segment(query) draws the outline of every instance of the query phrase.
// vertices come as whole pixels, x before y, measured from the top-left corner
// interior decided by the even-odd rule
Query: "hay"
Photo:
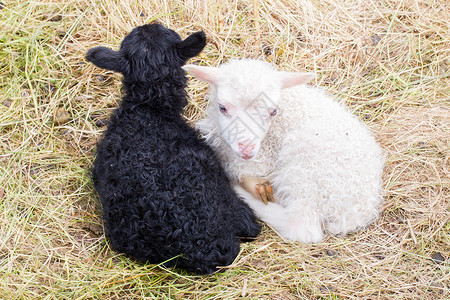
[[[114,1],[110,0],[16,1],[0,4],[0,297],[6,299],[134,299],[138,298],[201,299],[296,299],[300,298],[431,299],[450,297],[450,203],[450,103],[449,77],[450,53],[450,5],[446,0],[431,1],[393,0],[371,1],[304,0],[230,1]],[[138,264],[110,250],[103,235],[98,203],[90,183],[89,171],[96,143],[112,110],[120,97],[120,76],[97,68],[84,61],[83,55],[91,46],[104,45],[116,48],[125,34],[134,27],[156,19],[185,36],[193,31],[204,30],[210,41],[203,54],[191,62],[214,66],[233,57],[263,58],[286,70],[306,70],[318,73],[315,85],[324,87],[343,101],[372,128],[386,152],[387,158],[384,180],[386,198],[381,218],[366,230],[345,238],[330,237],[318,245],[304,245],[283,240],[267,227],[255,242],[243,244],[241,254],[227,272],[206,277],[196,277],[178,273],[155,266]],[[191,101],[184,113],[191,123],[201,117],[205,107],[206,85],[192,79],[189,86]]]

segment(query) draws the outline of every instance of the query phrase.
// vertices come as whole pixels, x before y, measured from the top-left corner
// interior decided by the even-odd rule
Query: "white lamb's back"
[[[284,131],[284,138],[277,159],[277,166],[271,177],[275,186],[283,187],[275,190],[275,197],[285,206],[298,206],[302,208],[306,204],[319,211],[327,220],[327,230],[333,233],[346,233],[345,228],[357,229],[363,227],[377,217],[382,198],[381,183],[381,174],[384,162],[382,151],[366,126],[346,109],[343,105],[332,99],[316,88],[302,86],[286,90],[283,94],[281,104],[286,107],[272,126],[274,131],[280,129]],[[353,218],[358,210],[365,213],[357,213],[358,219]],[[295,190],[295,197],[291,194]]]

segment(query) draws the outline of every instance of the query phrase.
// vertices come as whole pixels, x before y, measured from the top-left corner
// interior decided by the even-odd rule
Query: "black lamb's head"
[[[205,35],[202,31],[194,33],[184,40],[174,31],[169,29],[158,23],[153,23],[134,28],[124,39],[118,52],[105,47],[97,47],[90,49],[87,53],[86,58],[99,67],[110,70],[121,72],[128,81],[141,82],[164,77],[168,75],[175,70],[181,72],[181,67],[190,58],[198,55],[206,45],[206,39]]]

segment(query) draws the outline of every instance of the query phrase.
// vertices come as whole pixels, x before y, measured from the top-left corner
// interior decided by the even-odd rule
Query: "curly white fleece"
[[[198,122],[197,126],[208,142],[217,152],[227,172],[235,183],[243,176],[266,177],[273,185],[275,202],[267,205],[256,199],[236,184],[235,188],[261,219],[269,224],[283,236],[290,239],[307,243],[318,242],[324,238],[324,230],[332,234],[345,234],[365,227],[375,220],[378,215],[382,199],[381,176],[384,163],[384,157],[381,149],[365,125],[342,105],[317,88],[302,85],[282,90],[278,108],[278,112],[261,144],[261,149],[253,160],[244,160],[235,155],[221,137],[214,118],[220,113],[215,102],[215,87],[211,90],[206,118]],[[255,86],[255,82],[264,80],[276,71],[271,64],[254,60],[234,60],[220,67],[232,78],[234,73],[241,80],[248,80],[248,86]]]

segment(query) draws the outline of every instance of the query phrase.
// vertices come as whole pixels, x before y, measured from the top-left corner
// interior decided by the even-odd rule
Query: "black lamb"
[[[99,67],[123,73],[123,98],[120,106],[114,111],[107,129],[98,145],[93,171],[93,180],[102,204],[106,235],[115,250],[126,254],[140,261],[180,268],[200,274],[206,274],[218,271],[218,267],[230,265],[239,253],[240,239],[253,238],[259,234],[260,228],[252,211],[234,192],[214,152],[183,119],[182,112],[187,102],[185,71],[181,68],[189,58],[197,56],[206,45],[204,32],[197,32],[182,40],[178,34],[156,22],[135,28],[122,42],[118,52],[105,47],[95,47],[87,52],[87,59]]]

